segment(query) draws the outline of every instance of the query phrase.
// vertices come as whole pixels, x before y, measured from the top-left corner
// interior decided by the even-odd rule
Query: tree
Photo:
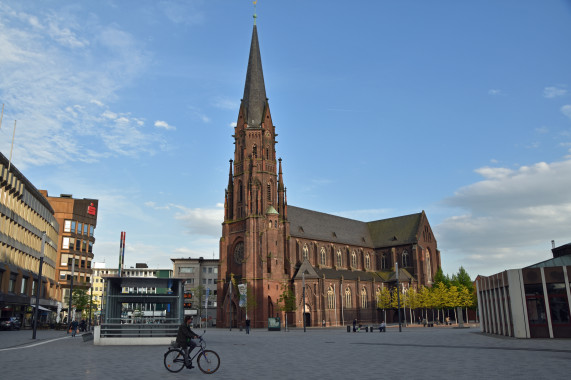
[[[449,277],[446,274],[446,277],[443,273],[442,268],[438,268],[438,269],[434,277],[434,283],[433,287],[439,285],[437,284],[442,283],[447,287],[449,286],[451,281]]]
[[[377,294],[377,308],[379,308],[383,310],[384,316],[384,320],[386,323],[386,309],[390,307],[391,305],[391,295],[389,289],[383,286]]]
[[[74,306],[77,311],[82,311],[89,308],[89,301],[90,300],[89,296],[86,291],[87,290],[81,289],[74,289],[72,296],[72,309]]]
[[[286,319],[285,322],[285,327],[287,330],[287,313],[294,312],[297,308],[297,303],[295,293],[292,289],[287,282],[283,283],[281,288],[282,292],[279,297],[277,301],[278,310],[283,311],[285,314]]]

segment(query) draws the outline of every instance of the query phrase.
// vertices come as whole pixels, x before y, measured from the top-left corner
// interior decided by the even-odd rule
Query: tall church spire
[[[257,26],[253,25],[253,30],[248,65],[242,105],[246,123],[251,127],[257,128],[260,127],[267,101],[260,54],[257,31]]]

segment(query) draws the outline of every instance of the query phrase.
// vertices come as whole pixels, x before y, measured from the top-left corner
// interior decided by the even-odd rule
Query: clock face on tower
[[[235,246],[234,253],[234,261],[238,264],[242,264],[244,260],[244,244],[242,241]]]

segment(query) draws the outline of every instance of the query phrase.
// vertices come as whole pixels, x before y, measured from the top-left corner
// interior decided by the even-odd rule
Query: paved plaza
[[[271,332],[257,328],[248,335],[238,329],[207,329],[205,336],[207,347],[218,352],[221,358],[221,368],[213,375],[202,374],[197,368],[191,370],[185,369],[179,373],[169,373],[163,366],[163,356],[167,346],[95,346],[92,341],[84,342],[81,336],[73,338],[62,331],[38,330],[36,340],[32,340],[32,330],[0,331],[0,378],[5,379],[170,379],[203,378],[238,379],[305,379],[312,378],[335,379],[373,379],[386,378],[407,379],[416,378],[495,379],[516,378],[521,379],[568,378],[571,371],[571,339],[533,339],[521,340],[482,334],[477,327],[460,329],[451,327],[407,327],[398,332],[398,327],[389,326],[386,333],[372,332],[347,333],[346,328],[310,328],[304,333],[303,329],[293,329],[288,332]]]

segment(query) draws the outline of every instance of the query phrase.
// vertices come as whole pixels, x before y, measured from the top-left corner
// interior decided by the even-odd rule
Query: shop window
[[[551,318],[553,325],[566,325],[570,323],[569,303],[568,303],[566,290],[565,283],[555,283],[551,284],[546,285],[548,296]]]
[[[526,297],[526,301],[529,321],[530,325],[540,325],[547,324],[545,303],[542,284],[526,284],[524,286]]]

